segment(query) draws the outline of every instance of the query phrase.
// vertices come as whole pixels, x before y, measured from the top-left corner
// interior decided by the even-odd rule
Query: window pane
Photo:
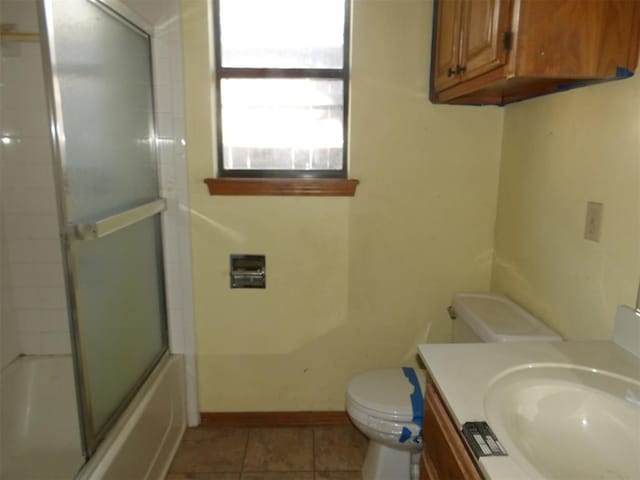
[[[343,162],[343,80],[289,79],[222,79],[221,87],[224,169],[335,170],[341,170]]]
[[[344,19],[345,0],[219,0],[220,9],[222,66],[227,67],[315,68],[343,68]]]

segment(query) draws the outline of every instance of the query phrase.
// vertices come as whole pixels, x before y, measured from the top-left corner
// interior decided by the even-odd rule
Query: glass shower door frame
[[[42,53],[54,165],[54,174],[67,299],[69,310],[69,320],[72,352],[83,453],[86,459],[92,456],[98,445],[110,430],[154,369],[168,353],[168,333],[164,265],[159,268],[160,275],[161,323],[162,348],[101,429],[96,430],[93,420],[90,386],[87,369],[86,344],[79,312],[78,283],[75,242],[90,241],[104,237],[149,218],[160,215],[166,208],[165,200],[161,198],[104,218],[92,223],[71,223],[70,218],[70,194],[67,188],[68,183],[66,155],[66,143],[60,83],[56,61],[53,16],[52,12],[54,0],[39,0],[38,5]],[[126,14],[108,3],[98,0],[86,0],[145,38],[150,53],[152,32],[134,23]],[[158,151],[155,113],[153,108],[150,114],[150,130],[153,134],[151,150],[156,165],[158,165]],[[153,80],[152,58],[149,53],[149,77]],[[151,104],[155,105],[154,89],[151,81]],[[159,242],[160,255],[163,259],[163,244]]]

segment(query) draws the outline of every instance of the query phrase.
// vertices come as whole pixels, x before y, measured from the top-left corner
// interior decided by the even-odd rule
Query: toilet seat
[[[346,402],[347,413],[357,428],[378,445],[376,457],[399,456],[419,452],[422,447],[422,427],[424,376],[413,369],[395,367],[365,372],[353,378],[347,387]]]
[[[410,423],[415,416],[422,416],[423,405],[413,406],[411,396],[415,388],[404,373],[402,368],[385,368],[365,372],[353,378],[347,387],[347,408],[350,404],[353,409],[357,409],[359,412],[378,419],[401,423]],[[412,369],[419,383],[420,392],[425,392],[426,384],[423,374]]]
[[[412,421],[413,415],[410,413],[395,413],[392,411],[383,411],[368,407],[359,402],[347,394],[347,409],[357,412],[358,416],[364,415],[367,417],[375,418],[381,420],[399,423],[407,423]]]
[[[367,430],[371,435],[375,435],[376,437],[385,439],[387,442],[398,443],[405,428],[417,436],[419,427],[410,419],[404,420],[383,419],[374,412],[367,411],[355,403],[351,403],[347,405],[347,412],[354,423]]]
[[[421,444],[422,419],[423,409],[422,393],[425,388],[424,375],[410,368],[388,368],[368,371],[353,378],[347,387],[346,404],[347,412],[357,426],[366,431],[367,435],[394,447],[405,449],[412,449]],[[416,387],[419,391],[418,397],[421,401],[416,401]]]

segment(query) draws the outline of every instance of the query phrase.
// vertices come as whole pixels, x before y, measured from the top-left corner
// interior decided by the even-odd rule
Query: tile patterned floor
[[[203,426],[187,430],[165,480],[361,480],[360,470],[363,463],[368,440],[351,425],[336,425],[315,427],[238,428]]]

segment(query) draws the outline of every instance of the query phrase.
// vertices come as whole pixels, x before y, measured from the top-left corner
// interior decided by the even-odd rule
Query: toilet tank
[[[491,293],[455,293],[453,299],[452,310],[454,343],[503,342],[546,341],[562,341],[561,337],[555,332],[517,304],[503,295]]]

